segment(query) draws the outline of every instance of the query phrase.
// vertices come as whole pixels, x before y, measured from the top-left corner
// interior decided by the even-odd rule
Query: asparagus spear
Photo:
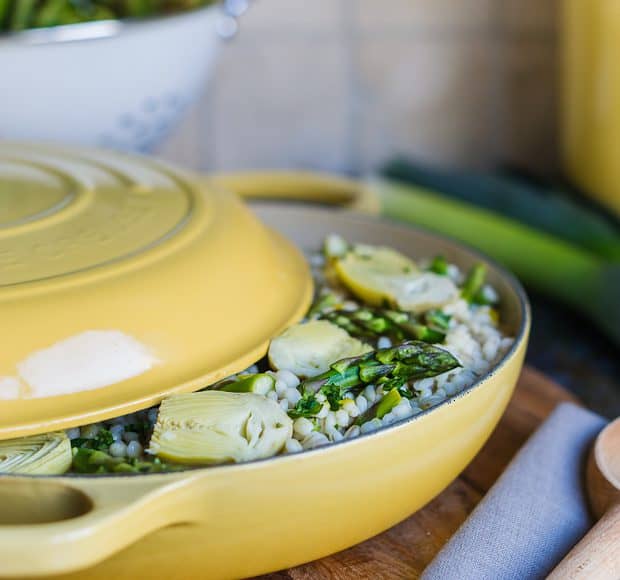
[[[317,298],[308,313],[308,318],[313,318],[321,314],[325,310],[334,307],[341,302],[341,299],[333,293],[329,292],[329,293],[324,294]]]
[[[353,336],[363,339],[375,340],[381,336],[386,336],[396,341],[411,340],[421,340],[431,343],[443,341],[449,324],[450,317],[436,310],[429,311],[423,316],[424,324],[408,313],[384,309],[361,308],[352,312],[337,310],[321,314],[321,317],[341,327]]]
[[[397,388],[394,388],[380,400],[369,408],[355,420],[355,425],[359,426],[375,418],[381,419],[402,401],[402,396]]]
[[[486,275],[486,268],[484,264],[480,263],[474,265],[469,272],[461,289],[461,294],[463,298],[469,302],[473,302],[476,297],[483,287]]]
[[[338,408],[339,402],[347,391],[362,388],[369,384],[383,384],[385,389],[402,389],[407,382],[423,378],[436,376],[460,366],[458,360],[448,351],[421,341],[406,341],[394,347],[376,350],[360,356],[341,360],[334,363],[328,371],[316,377],[308,379],[301,384],[303,405],[307,408],[315,393],[322,392],[326,396],[333,411]],[[294,410],[297,414],[303,410],[296,407]]]
[[[265,396],[269,391],[273,389],[275,384],[275,379],[270,375],[263,373],[259,373],[241,377],[236,381],[223,385],[219,390],[228,392],[247,393],[257,393]]]
[[[162,462],[156,458],[152,461],[143,461],[136,459],[114,457],[101,450],[85,448],[86,447],[76,447],[73,451],[73,469],[79,473],[153,473],[178,470],[182,468],[175,466],[171,466]]]

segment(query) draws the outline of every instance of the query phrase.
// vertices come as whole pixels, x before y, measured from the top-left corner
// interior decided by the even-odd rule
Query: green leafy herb
[[[441,275],[447,275],[448,271],[448,264],[446,260],[442,255],[439,255],[434,257],[428,268],[428,270],[434,273]]]
[[[327,385],[323,387],[318,391],[324,394],[329,404],[332,411],[337,411],[340,407],[340,402],[344,394],[341,387],[337,385]]]
[[[301,417],[311,417],[320,412],[322,405],[316,398],[315,394],[305,393],[297,403],[294,408],[288,411],[288,416],[294,419]]]
[[[114,438],[109,430],[105,429],[101,429],[94,438],[75,438],[71,440],[71,446],[75,448],[81,448],[95,450],[107,450],[114,441]]]
[[[152,425],[147,421],[141,421],[134,423],[128,424],[124,427],[126,432],[134,432],[141,436],[141,437],[146,438],[150,432]]]

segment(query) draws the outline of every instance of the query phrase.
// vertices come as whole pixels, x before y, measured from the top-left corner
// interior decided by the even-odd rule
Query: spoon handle
[[[580,541],[550,574],[547,580],[571,580],[576,579],[599,580],[618,580],[620,576],[620,503],[613,504],[585,537]]]

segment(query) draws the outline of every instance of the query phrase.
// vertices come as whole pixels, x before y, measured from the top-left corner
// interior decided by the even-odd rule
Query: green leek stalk
[[[427,190],[412,186],[405,186],[384,180],[376,179],[370,181],[368,185],[377,196],[384,216],[421,226],[463,241],[484,252],[516,273],[524,282],[537,290],[559,299],[590,317],[620,346],[620,309],[617,303],[620,296],[620,264],[606,261],[589,251],[490,211],[477,208],[467,203],[453,200]]]
[[[569,194],[525,178],[512,175],[492,174],[442,168],[437,169],[405,160],[397,160],[389,163],[381,173],[389,179],[433,191],[440,192],[446,196],[490,210],[565,240],[611,261],[620,260],[620,233],[617,220],[600,214],[574,199]]]

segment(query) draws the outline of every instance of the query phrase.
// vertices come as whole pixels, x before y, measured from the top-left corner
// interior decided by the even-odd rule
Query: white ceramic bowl
[[[184,110],[198,97],[214,67],[222,36],[231,34],[235,28],[234,14],[226,11],[230,4],[224,3],[189,12],[139,21],[103,21],[33,30],[0,36],[0,139],[58,141],[145,152],[153,148],[179,120]]]

